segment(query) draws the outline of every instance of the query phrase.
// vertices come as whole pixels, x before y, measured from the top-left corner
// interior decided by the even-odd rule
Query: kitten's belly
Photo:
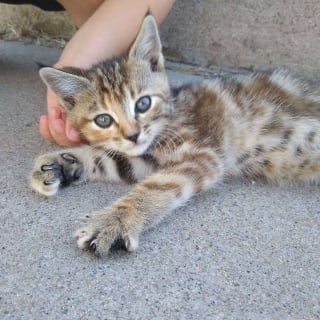
[[[320,124],[318,120],[314,119],[301,118],[288,120],[281,125],[277,130],[272,130],[264,132],[250,140],[250,144],[245,146],[248,148],[238,149],[237,164],[239,169],[244,173],[248,175],[260,175],[272,180],[286,180],[288,179],[300,181],[303,177],[319,171],[320,163]]]

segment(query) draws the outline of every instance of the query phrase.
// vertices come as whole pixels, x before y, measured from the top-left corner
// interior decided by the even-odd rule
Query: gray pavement
[[[44,199],[29,191],[28,176],[36,156],[57,147],[42,140],[37,129],[38,119],[45,108],[45,89],[38,76],[35,62],[52,63],[59,54],[58,50],[0,41],[0,205],[1,209],[0,236],[0,319],[193,319],[320,319],[320,312],[319,187],[290,187],[278,188],[248,181],[228,180],[216,189],[198,196],[179,209],[158,226],[142,235],[140,249],[131,255],[123,252],[114,253],[105,259],[97,259],[76,249],[72,234],[79,225],[78,218],[85,213],[109,205],[130,189],[126,186],[95,184],[79,186],[63,190],[56,198]],[[187,81],[191,76],[175,72],[169,72],[173,82]]]

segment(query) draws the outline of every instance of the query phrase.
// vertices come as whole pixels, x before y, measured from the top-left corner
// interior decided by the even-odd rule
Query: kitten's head
[[[127,154],[133,156],[141,155],[151,146],[164,129],[167,123],[170,112],[170,91],[164,65],[164,59],[161,49],[161,44],[156,23],[152,16],[148,15],[143,21],[140,31],[127,56],[100,63],[89,70],[82,70],[70,68],[59,70],[52,68],[44,68],[40,70],[40,75],[49,88],[57,95],[61,104],[65,109],[68,117],[74,125],[91,144]]]

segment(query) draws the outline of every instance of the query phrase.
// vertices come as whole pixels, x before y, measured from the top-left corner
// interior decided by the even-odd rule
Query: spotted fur
[[[70,119],[88,141],[90,145],[43,155],[37,159],[32,176],[32,187],[40,193],[49,196],[55,194],[61,186],[86,181],[123,182],[136,184],[128,195],[116,202],[112,207],[86,216],[85,225],[76,232],[78,246],[100,254],[109,250],[113,243],[121,241],[129,252],[138,248],[140,232],[161,220],[165,215],[184,203],[194,195],[215,185],[227,175],[243,175],[276,183],[288,181],[296,183],[320,183],[320,98],[315,91],[311,90],[307,82],[283,70],[255,73],[245,76],[234,76],[228,79],[218,78],[199,84],[190,84],[171,89],[165,72],[163,55],[156,25],[152,16],[146,16],[138,36],[127,56],[101,63],[89,70],[79,70],[75,69],[61,70],[46,68],[41,71],[41,76],[46,83],[58,96]],[[96,122],[96,117],[102,114],[107,115],[107,123],[112,118],[112,124],[107,128],[101,128]],[[150,106],[147,111],[140,112],[137,106],[144,96],[142,108]]]

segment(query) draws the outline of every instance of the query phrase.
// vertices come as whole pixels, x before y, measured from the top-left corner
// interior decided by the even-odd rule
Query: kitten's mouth
[[[144,154],[155,146],[159,140],[163,131],[159,130],[158,131],[154,131],[149,133],[149,134],[144,136],[129,148],[125,149],[125,153],[130,156],[140,156]]]
[[[130,149],[129,147],[126,151],[127,154],[131,156],[139,156],[145,153],[148,148],[149,148],[150,144],[150,142],[148,141],[142,141],[144,142],[139,142],[134,144]]]

